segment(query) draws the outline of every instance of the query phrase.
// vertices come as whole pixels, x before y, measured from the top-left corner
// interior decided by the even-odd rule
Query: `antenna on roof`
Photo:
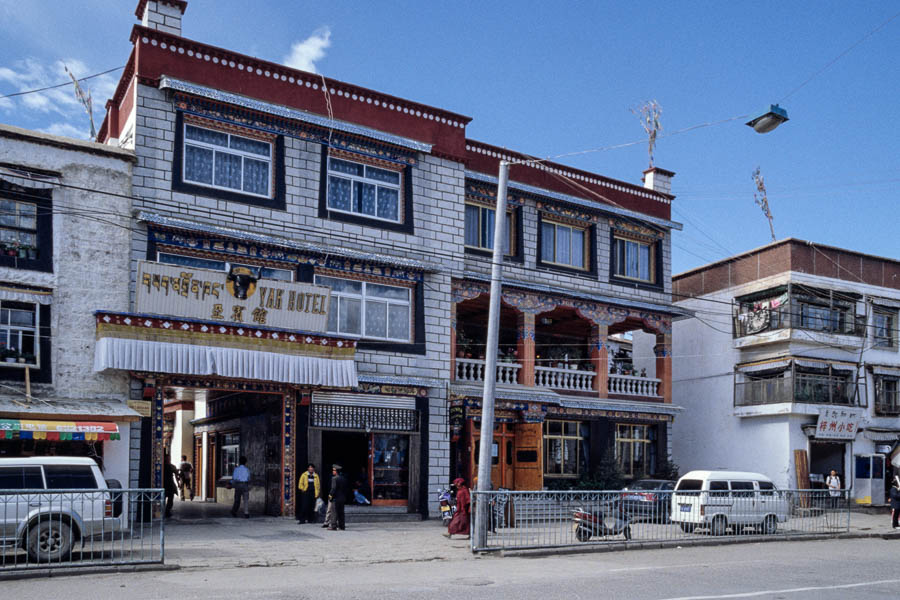
[[[661,108],[656,100],[651,100],[643,103],[640,107],[631,109],[631,112],[639,118],[642,127],[648,135],[649,168],[653,168],[653,158],[658,132],[663,129],[660,122]]]

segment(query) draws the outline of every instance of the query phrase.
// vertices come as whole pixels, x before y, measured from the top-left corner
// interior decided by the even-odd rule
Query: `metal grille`
[[[835,535],[849,532],[850,504],[847,491],[799,490],[772,490],[732,490],[728,492],[674,492],[670,490],[555,492],[490,491],[472,493],[472,552],[523,549],[537,549],[598,544],[619,544],[672,542],[679,543],[709,539],[817,535]],[[483,510],[487,523],[483,527],[478,521],[478,503],[487,503],[490,510]]]
[[[381,431],[417,431],[418,427],[417,412],[414,410],[322,404],[313,403],[311,407],[310,424],[315,427],[345,429]]]

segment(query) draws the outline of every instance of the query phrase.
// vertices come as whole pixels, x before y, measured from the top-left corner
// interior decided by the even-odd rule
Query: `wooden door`
[[[193,476],[193,483],[191,489],[193,495],[202,496],[202,493],[200,487],[202,480],[202,471],[203,467],[202,460],[202,435],[194,435],[194,444],[193,455],[191,458],[191,463],[194,467]]]
[[[491,455],[492,459],[491,480],[493,490],[501,487],[509,489],[515,489],[514,457],[515,435],[512,429],[513,425],[508,425],[504,423],[495,424]],[[469,481],[473,483],[478,471],[478,466],[480,435],[478,426],[470,420],[469,425],[471,444],[469,449],[470,453],[470,463],[472,470]]]
[[[541,490],[543,485],[542,458],[542,435],[540,423],[521,423],[514,426],[515,447],[515,454],[513,462],[514,481],[518,490]]]

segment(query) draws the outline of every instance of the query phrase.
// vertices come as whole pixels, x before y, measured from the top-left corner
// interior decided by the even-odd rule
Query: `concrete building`
[[[134,48],[98,136],[104,143],[135,149],[133,238],[131,244],[131,303],[127,310],[97,315],[97,370],[129,372],[135,401],[146,401],[154,416],[142,424],[154,457],[146,464],[146,482],[159,481],[163,449],[187,455],[196,467],[196,488],[201,499],[228,501],[224,484],[238,455],[248,455],[253,473],[252,510],[289,515],[296,509],[296,477],[309,461],[321,468],[337,461],[370,493],[374,505],[423,514],[435,508],[434,488],[471,471],[472,425],[478,421],[486,298],[499,158],[524,156],[465,138],[466,116],[196,42],[181,35],[186,1],[141,0],[131,38]],[[650,169],[642,187],[551,163],[513,166],[511,173],[508,250],[497,437],[497,461],[511,468],[495,474],[497,485],[531,490],[545,485],[544,477],[572,480],[585,472],[607,444],[621,449],[623,463],[634,476],[649,471],[668,451],[670,422],[677,411],[671,404],[671,254],[670,171]],[[606,336],[634,330],[652,331],[653,340],[641,370],[609,374]],[[289,319],[296,295],[329,297],[301,321]]]
[[[697,317],[675,322],[673,401],[685,407],[685,415],[675,423],[674,458],[683,469],[722,468],[763,472],[784,488],[820,486],[833,468],[859,504],[884,504],[900,437],[898,318],[900,306],[900,261],[789,238],[673,277],[673,287],[678,305],[692,311]]]
[[[95,373],[92,368],[95,330],[93,311],[99,308],[122,310],[128,307],[130,233],[130,199],[134,153],[128,150],[0,125],[0,356],[0,456],[62,455],[91,456],[99,461],[107,478],[117,479],[125,486],[136,484],[140,440],[132,435],[132,428],[141,415],[128,407],[129,377],[119,373]]]

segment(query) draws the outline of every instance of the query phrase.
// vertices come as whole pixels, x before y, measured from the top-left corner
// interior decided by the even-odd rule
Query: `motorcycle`
[[[438,488],[437,491],[440,511],[442,522],[445,526],[449,524],[456,512],[455,499],[451,488]]]
[[[631,540],[630,518],[627,514],[620,510],[604,512],[601,510],[596,513],[578,507],[573,514],[573,527],[576,539],[581,542],[588,542],[592,536],[599,536],[606,537],[622,534],[626,540]]]

